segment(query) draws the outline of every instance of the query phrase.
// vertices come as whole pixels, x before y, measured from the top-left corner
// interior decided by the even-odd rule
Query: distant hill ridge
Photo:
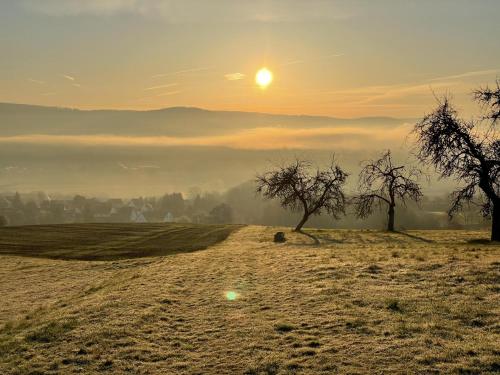
[[[0,103],[0,136],[7,136],[31,134],[61,134],[65,135],[98,134],[111,134],[140,136],[153,135],[186,136],[197,136],[221,134],[235,131],[260,127],[306,128],[321,127],[340,127],[344,126],[355,127],[393,127],[415,120],[386,117],[340,118],[324,116],[302,115],[288,115],[253,112],[227,111],[215,111],[194,107],[171,107],[160,109],[142,111],[132,110],[84,110],[59,107],[50,107],[35,105],[8,103]]]

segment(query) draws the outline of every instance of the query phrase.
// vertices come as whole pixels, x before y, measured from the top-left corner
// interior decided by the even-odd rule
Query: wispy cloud
[[[80,88],[83,86],[79,83],[78,83],[75,77],[70,75],[64,74],[63,73],[62,77],[67,80],[70,81],[72,86],[76,88]]]
[[[140,10],[139,3],[142,1],[130,0],[47,0],[43,1],[35,0],[19,0],[26,8],[36,12],[54,16],[60,16],[86,14],[105,15],[121,12],[139,12]]]
[[[169,96],[174,95],[181,93],[181,91],[179,90],[177,91],[173,91],[162,93],[157,95],[157,97]]]
[[[425,105],[424,98],[432,99],[435,92],[440,93],[444,93],[451,89],[455,94],[462,94],[469,93],[477,82],[465,82],[467,78],[472,78],[481,76],[492,75],[500,72],[500,69],[487,69],[489,70],[470,71],[459,74],[439,77],[435,78],[407,84],[380,85],[372,86],[364,86],[350,89],[331,91],[315,92],[311,92],[310,95],[321,95],[337,103],[341,103],[345,106],[354,106],[369,108],[375,108],[379,107],[387,110],[392,109],[417,107],[421,107]],[[408,103],[402,103],[403,98]]]
[[[121,162],[119,162],[117,163],[120,168],[124,170],[145,170],[156,169],[160,169],[160,167],[156,165],[146,165],[132,166],[128,166],[125,164]]]
[[[430,85],[431,84],[404,85],[388,87],[381,92],[370,96],[361,101],[361,103],[365,103],[384,100],[391,99],[397,99],[410,96],[421,95],[432,95],[433,91],[437,89],[446,88],[456,85],[456,83],[438,83],[440,82]]]
[[[56,92],[46,92],[41,94],[43,96],[51,96],[56,95]]]
[[[441,77],[430,79],[430,81],[441,81],[456,80],[458,79],[474,77],[488,75],[492,75],[496,74],[500,72],[500,69],[486,69],[488,70],[471,71],[459,74]]]
[[[201,67],[197,68],[192,68],[180,70],[174,72],[157,74],[152,76],[152,78],[159,78],[169,76],[181,75],[191,73],[206,71],[212,69],[209,67]]]
[[[325,56],[322,58],[327,58],[340,57],[345,56],[345,53],[332,53],[332,54]]]
[[[428,83],[420,84],[410,84],[406,85],[402,84],[373,86],[367,86],[350,89],[324,92],[322,94],[330,97],[334,97],[343,101],[350,102],[353,104],[364,104],[392,99],[398,99],[411,96],[424,95],[432,95],[433,90],[438,89],[447,88],[458,85],[458,83],[442,82],[438,82],[430,84]]]
[[[30,82],[35,83],[41,85],[43,85],[47,82],[39,80],[38,80],[31,78],[26,79]]]
[[[246,76],[246,75],[242,73],[237,72],[235,73],[229,73],[224,75],[225,79],[230,81],[241,80],[245,78]]]
[[[249,2],[229,0],[206,1],[188,0],[43,0],[16,0],[28,10],[53,16],[73,16],[85,14],[100,16],[109,16],[117,14],[137,14],[145,16],[160,17],[171,23],[210,23],[233,22],[237,19],[242,22],[277,23],[288,23],[306,20],[333,19],[344,19],[353,17],[353,9],[336,1],[317,0],[313,6],[308,2],[301,0],[276,0],[254,1]]]
[[[349,90],[337,92],[337,94],[346,97],[350,95],[358,96],[358,104],[365,104],[383,101],[388,104],[387,100],[394,100],[406,97],[425,96],[432,97],[434,90],[447,90],[453,88],[455,93],[460,92],[467,92],[471,90],[467,84],[460,82],[461,79],[478,77],[488,75],[493,75],[500,72],[500,69],[488,69],[486,70],[481,70],[466,72],[458,74],[434,78],[430,79],[425,82],[405,85],[404,84],[396,85],[363,87],[359,89]]]
[[[295,60],[291,60],[282,64],[281,65],[281,66],[285,66],[292,65],[301,64],[306,62],[305,60],[297,59]]]
[[[280,65],[283,66],[294,65],[298,64],[307,63],[312,63],[321,61],[333,58],[345,56],[345,54],[336,52],[324,56],[316,57],[318,58],[302,59],[297,59],[291,60]]]
[[[56,144],[73,144],[103,146],[153,146],[160,147],[183,146],[226,147],[238,149],[281,149],[285,148],[304,149],[329,149],[333,147],[340,149],[364,149],[368,147],[375,149],[392,145],[400,145],[402,140],[407,136],[411,125],[403,124],[401,126],[389,129],[376,127],[365,128],[357,127],[292,129],[273,127],[253,128],[229,134],[211,136],[189,137],[147,136],[138,137],[105,135],[83,135],[79,136],[67,135],[26,135],[7,137],[0,137],[0,143]]]
[[[178,83],[170,83],[168,84],[160,85],[149,87],[144,89],[144,91],[147,91],[161,89],[166,88],[173,87],[178,85]]]

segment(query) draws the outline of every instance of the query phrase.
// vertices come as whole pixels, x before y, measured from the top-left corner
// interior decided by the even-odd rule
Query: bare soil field
[[[485,232],[457,231],[413,231],[401,233],[349,230],[308,230],[320,238],[321,244],[316,247],[308,237],[286,231],[288,241],[283,244],[274,244],[271,239],[278,228],[247,226],[234,231],[224,240],[214,241],[206,250],[185,252],[170,251],[164,256],[98,261],[67,260],[36,257],[9,255],[3,243],[0,259],[0,373],[5,374],[337,374],[494,374],[500,372],[500,284],[500,246],[479,240],[489,237]],[[148,243],[134,240],[127,248],[139,252]],[[168,247],[169,236],[165,234],[155,246]]]
[[[168,255],[176,253],[200,250],[226,239],[229,234],[242,226],[234,225],[222,225],[172,224],[113,224],[76,224],[54,225],[38,225],[0,228],[0,254],[59,259],[94,260],[111,260]]]

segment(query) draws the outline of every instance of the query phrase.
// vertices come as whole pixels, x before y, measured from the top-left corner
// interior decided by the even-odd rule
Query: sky
[[[500,75],[500,21],[500,0],[369,0],[364,1],[288,0],[210,0],[0,0],[0,102],[21,103],[89,109],[125,109],[144,110],[178,106],[190,106],[216,110],[251,111],[286,114],[324,115],[342,117],[388,116],[406,118],[417,118],[430,110],[439,96],[451,93],[462,112],[474,113],[470,92],[475,88],[493,83]],[[255,84],[255,74],[262,66],[273,72],[274,80],[265,90]]]

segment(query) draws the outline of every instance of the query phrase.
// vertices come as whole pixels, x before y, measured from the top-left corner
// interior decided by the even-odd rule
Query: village
[[[0,226],[7,226],[76,223],[90,222],[97,223],[104,222],[108,223],[191,222],[203,224],[225,222],[232,221],[232,209],[225,203],[216,204],[211,197],[202,197],[198,195],[193,200],[186,200],[181,193],[166,194],[160,198],[151,197],[145,198],[141,197],[128,199],[114,198],[87,198],[81,195],[76,195],[72,198],[60,197],[54,198],[43,192],[23,194],[17,193],[0,195]]]

